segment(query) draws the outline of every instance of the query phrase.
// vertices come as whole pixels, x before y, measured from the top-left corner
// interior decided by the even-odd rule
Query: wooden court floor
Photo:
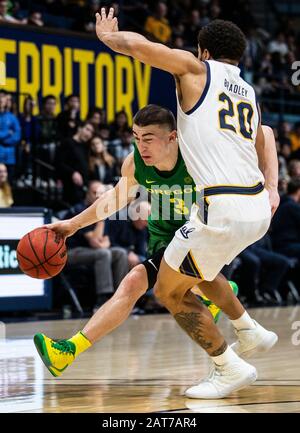
[[[193,400],[185,398],[183,394],[185,388],[196,382],[209,370],[209,364],[206,354],[184,334],[169,315],[131,316],[125,324],[78,358],[72,366],[58,379],[54,379],[44,367],[36,353],[32,340],[32,335],[39,330],[54,338],[69,337],[83,327],[84,321],[77,320],[8,324],[6,328],[6,340],[0,340],[0,412],[179,412],[183,413],[194,412],[300,412],[300,335],[295,334],[297,325],[300,330],[300,306],[296,307],[257,309],[251,311],[252,316],[265,326],[276,331],[279,336],[279,341],[272,351],[251,360],[258,370],[259,377],[256,383],[248,388],[235,393],[230,398],[219,400]],[[234,341],[234,335],[230,323],[223,317],[219,323],[229,343]]]

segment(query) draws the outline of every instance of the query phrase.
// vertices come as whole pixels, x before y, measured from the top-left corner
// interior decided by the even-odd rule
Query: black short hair
[[[49,100],[53,99],[53,100],[57,101],[57,100],[56,96],[55,96],[51,94],[47,95],[42,98],[42,105],[45,105],[48,101]]]
[[[173,114],[169,109],[153,104],[149,104],[140,110],[136,113],[133,119],[133,123],[137,125],[142,127],[156,124],[157,125],[164,125],[168,127],[172,131],[176,129],[176,122],[175,118]]]
[[[81,123],[79,125],[80,128],[82,128],[88,125],[92,126],[92,127],[94,131],[95,134],[97,132],[95,127],[93,123],[89,120],[84,120],[86,121],[81,121]]]
[[[221,59],[227,59],[239,62],[246,48],[246,39],[244,34],[238,26],[232,22],[217,19],[211,22],[200,30],[198,37],[198,43],[202,51],[206,48],[214,60]]]
[[[295,179],[290,182],[289,182],[288,186],[287,191],[289,195],[294,194],[300,189],[300,181],[299,179]]]
[[[65,99],[65,103],[68,103],[71,99],[76,97],[77,98],[79,99],[79,95],[77,94],[72,94],[68,95]]]

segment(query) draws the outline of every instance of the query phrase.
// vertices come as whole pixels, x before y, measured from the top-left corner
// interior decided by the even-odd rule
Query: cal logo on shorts
[[[180,232],[185,239],[188,239],[189,238],[189,234],[195,230],[195,228],[189,228],[189,230],[187,225],[184,225],[180,230]]]

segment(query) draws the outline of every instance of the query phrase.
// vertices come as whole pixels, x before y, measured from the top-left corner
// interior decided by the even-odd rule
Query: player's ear
[[[169,140],[171,142],[176,141],[177,139],[177,132],[178,131],[174,130],[170,133]]]
[[[204,49],[201,55],[201,60],[203,61],[211,59],[211,57],[210,52],[206,49]]]

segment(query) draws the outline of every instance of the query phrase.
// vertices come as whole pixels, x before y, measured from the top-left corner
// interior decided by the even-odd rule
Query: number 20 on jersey
[[[235,105],[227,94],[223,92],[219,96],[219,101],[223,103],[223,107],[219,111],[219,120],[220,128],[224,130],[229,130],[237,134],[241,134],[245,139],[252,140],[253,138],[253,129],[252,124],[254,112],[253,108],[251,104],[245,101],[241,101],[236,104]],[[237,116],[238,122],[237,121],[238,127],[234,126],[232,120],[236,119]]]

